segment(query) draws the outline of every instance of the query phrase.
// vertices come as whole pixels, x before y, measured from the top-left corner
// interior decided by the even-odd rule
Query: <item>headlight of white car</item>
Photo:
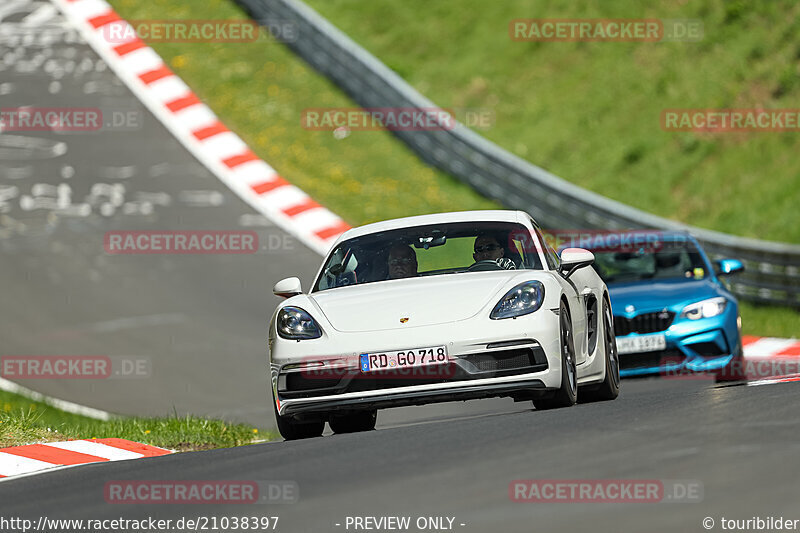
[[[708,299],[688,305],[681,312],[680,317],[695,320],[712,317],[719,315],[724,311],[727,305],[727,300],[723,297],[717,297]]]
[[[541,307],[544,297],[544,287],[542,283],[538,281],[528,281],[516,286],[506,293],[493,309],[490,315],[491,319],[500,319],[511,318],[524,315],[535,312]]]
[[[276,324],[278,334],[285,339],[294,340],[313,339],[321,337],[321,330],[312,317],[304,310],[298,307],[287,306],[281,309],[278,314]]]

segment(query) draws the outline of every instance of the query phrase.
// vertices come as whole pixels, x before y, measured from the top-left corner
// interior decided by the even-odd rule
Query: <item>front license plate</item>
[[[389,370],[419,367],[444,364],[449,362],[445,346],[435,346],[435,347],[411,349],[406,350],[360,354],[360,366],[361,372],[370,372],[384,370]]]
[[[647,352],[663,350],[666,348],[666,340],[665,335],[661,334],[655,335],[643,335],[631,337],[619,338],[616,339],[618,353],[621,354]]]

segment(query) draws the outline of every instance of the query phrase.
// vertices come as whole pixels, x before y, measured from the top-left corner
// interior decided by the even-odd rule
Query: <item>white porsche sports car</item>
[[[590,266],[594,258],[590,251],[574,248],[564,250],[559,257],[543,238],[541,230],[527,213],[516,211],[473,211],[419,216],[381,222],[349,230],[338,239],[324,261],[308,294],[303,294],[299,278],[286,278],[275,285],[274,294],[287,298],[275,311],[269,329],[270,367],[276,417],[280,433],[287,439],[321,436],[326,420],[335,433],[374,430],[378,408],[503,396],[519,401],[531,400],[537,409],[572,406],[576,401],[611,400],[619,394],[619,367],[607,286]]]

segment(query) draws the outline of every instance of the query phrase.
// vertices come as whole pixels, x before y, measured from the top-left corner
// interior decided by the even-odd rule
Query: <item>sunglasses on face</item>
[[[489,245],[479,246],[475,247],[475,253],[480,253],[496,251],[497,250],[501,247],[495,244],[487,244]]]
[[[388,261],[389,266],[405,266],[414,263],[414,259],[406,257],[407,258],[393,258]]]

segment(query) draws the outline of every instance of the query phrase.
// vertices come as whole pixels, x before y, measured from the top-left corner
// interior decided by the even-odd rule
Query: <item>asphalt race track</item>
[[[1,517],[85,519],[278,516],[278,531],[347,531],[348,516],[450,517],[455,531],[704,531],[703,518],[727,518],[778,517],[800,519],[797,478],[800,437],[797,383],[719,386],[703,379],[624,380],[619,400],[542,412],[509,400],[474,401],[380,412],[377,431],[218,450],[70,468],[0,482]],[[175,411],[247,421],[261,427],[273,427],[266,364],[266,329],[277,299],[270,293],[274,281],[298,274],[307,288],[320,261],[319,256],[254,212],[207,171],[149,114],[47,2],[11,1],[28,11],[9,15],[0,5],[0,95],[3,107],[100,107],[106,112],[132,112],[135,120],[94,133],[13,132],[0,134],[0,282],[4,297],[0,312],[0,355],[94,355],[147,360],[147,375],[105,380],[21,380],[22,385],[52,396],[115,413],[165,415]],[[108,504],[103,490],[109,481],[231,480],[295,484],[297,502],[259,505]],[[508,486],[516,480],[656,480],[702,488],[691,502],[625,503],[532,503],[511,501]],[[261,248],[252,255],[109,255],[103,245],[105,232],[120,230],[200,230],[256,230]],[[25,40],[24,18],[34,13],[45,29]]]
[[[0,501],[17,516],[79,519],[222,516],[279,516],[279,531],[345,531],[346,516],[454,516],[454,531],[702,531],[702,519],[767,517],[800,518],[797,503],[797,455],[800,450],[800,416],[795,406],[796,386],[792,383],[763,386],[713,386],[707,381],[624,381],[622,394],[616,402],[580,405],[568,409],[544,412],[527,410],[445,420],[432,424],[419,423],[362,434],[344,435],[81,467],[0,483]],[[265,505],[126,505],[105,503],[104,484],[114,480],[213,480],[293,481],[298,487],[298,503]],[[689,503],[517,503],[509,500],[508,484],[517,479],[632,479],[681,480],[701,485],[700,501]]]

